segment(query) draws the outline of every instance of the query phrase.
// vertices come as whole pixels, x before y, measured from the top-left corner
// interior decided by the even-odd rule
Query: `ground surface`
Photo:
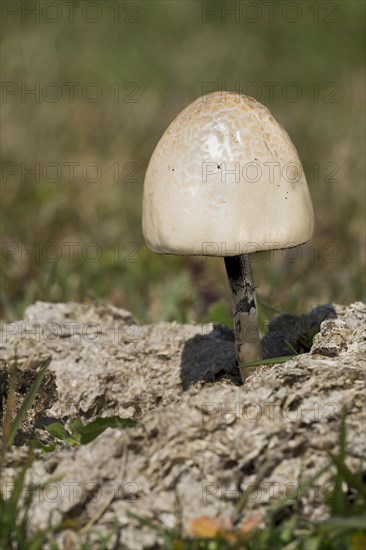
[[[155,520],[166,529],[204,514],[235,518],[235,501],[255,483],[259,487],[248,498],[245,516],[265,510],[319,470],[328,460],[327,452],[337,447],[340,410],[347,407],[347,436],[350,465],[359,463],[359,457],[365,454],[365,305],[358,302],[347,307],[336,305],[320,307],[305,316],[306,327],[315,332],[317,324],[325,318],[309,352],[280,365],[260,367],[242,386],[235,365],[232,331],[216,325],[180,325],[173,323],[139,326],[128,312],[108,306],[97,307],[74,304],[52,304],[38,302],[27,310],[23,321],[2,326],[0,388],[3,399],[7,391],[9,366],[17,356],[19,373],[18,400],[22,400],[44,358],[52,357],[49,370],[34,406],[16,440],[18,446],[8,456],[6,479],[10,482],[25,454],[25,444],[31,433],[47,442],[43,426],[52,419],[67,420],[75,416],[86,422],[96,417],[116,415],[138,419],[136,427],[123,430],[109,428],[91,443],[77,447],[60,447],[52,453],[37,456],[29,472],[28,481],[52,483],[46,491],[40,491],[31,512],[32,529],[46,526],[49,520],[55,525],[66,519],[73,520],[74,531],[66,530],[58,535],[60,541],[77,538],[74,530],[93,524],[100,531],[109,530],[117,518],[122,526],[122,540],[130,549],[147,548],[158,541],[158,534],[129,517],[130,512]],[[283,316],[272,321],[263,343],[266,357],[284,354],[284,337],[295,347],[304,337],[304,317]],[[313,489],[301,497],[302,513],[308,519],[320,519],[327,513],[320,497],[328,482],[326,473]]]

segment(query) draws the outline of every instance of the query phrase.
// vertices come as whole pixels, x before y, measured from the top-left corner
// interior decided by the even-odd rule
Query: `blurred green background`
[[[3,2],[2,47],[2,259],[1,318],[8,320],[21,318],[25,307],[36,300],[55,301],[107,302],[129,309],[141,322],[230,320],[230,296],[223,263],[219,258],[175,257],[155,254],[145,247],[141,229],[141,200],[144,174],[151,154],[166,127],[186,105],[201,95],[207,86],[235,90],[235,86],[264,103],[291,135],[303,162],[316,214],[316,230],[312,241],[291,253],[259,254],[252,261],[255,281],[264,319],[277,310],[301,313],[320,303],[346,303],[363,298],[365,255],[364,151],[365,145],[364,108],[364,1],[343,0],[339,2],[245,2],[151,1],[131,2],[80,2],[72,9],[60,1],[56,10],[54,2]],[[33,6],[39,13],[34,16],[28,11]],[[38,95],[26,94],[33,87]],[[26,171],[36,167],[36,176]]]

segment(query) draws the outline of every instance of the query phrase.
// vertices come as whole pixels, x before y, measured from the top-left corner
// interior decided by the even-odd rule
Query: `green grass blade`
[[[11,429],[6,441],[6,446],[9,446],[13,444],[16,434],[26,414],[30,408],[42,383],[48,367],[51,361],[51,358],[48,358],[43,364],[33,383],[22,404],[12,424]]]
[[[296,350],[288,340],[284,339],[284,341],[288,346],[292,352],[296,355],[299,355],[298,351]]]
[[[355,475],[351,472],[341,457],[329,453],[330,458],[336,467],[339,473],[341,478],[351,487],[359,492],[366,504],[366,485]]]
[[[128,516],[129,516],[137,520],[141,525],[150,527],[151,528],[163,536],[165,533],[164,529],[160,528],[154,521],[139,515],[132,512],[128,512]]]
[[[8,500],[3,500],[2,505],[2,512],[0,520],[0,548],[7,548],[10,543],[12,533],[16,532],[17,519],[19,515],[19,507],[22,495],[26,473],[33,459],[33,452],[31,448],[25,462],[18,476],[14,481],[11,494]]]
[[[275,307],[262,300],[261,298],[257,296],[257,302],[264,308],[274,312],[281,315],[286,313],[288,313]]]
[[[279,357],[264,359],[250,362],[245,364],[239,365],[239,368],[247,368],[257,366],[267,365],[274,364],[280,364],[289,361],[298,356],[298,354],[294,355],[291,355]]]
[[[338,531],[350,531],[348,530],[357,531],[365,531],[366,527],[366,520],[364,516],[356,516],[352,517],[339,517],[331,518],[325,521],[318,525],[318,527],[321,531],[325,531],[330,533],[334,533]]]
[[[346,446],[346,428],[345,424],[346,412],[344,407],[341,412],[339,435],[339,451],[338,455],[333,455],[332,453],[328,453],[333,463],[336,467],[336,472],[334,478],[334,488],[329,498],[329,503],[332,515],[338,516],[342,516],[346,514],[349,506],[348,500],[342,485],[344,481],[347,481],[346,476],[353,476],[347,468],[345,464]]]
[[[305,481],[288,496],[279,503],[273,507],[273,508],[270,512],[270,517],[274,518],[275,515],[280,511],[285,508],[290,504],[299,499],[301,495],[309,489],[313,485],[315,481],[323,475],[331,466],[331,462],[327,464],[307,480]]]

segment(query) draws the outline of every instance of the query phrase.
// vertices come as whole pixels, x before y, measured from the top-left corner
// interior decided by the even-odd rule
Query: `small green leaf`
[[[104,430],[110,427],[115,428],[119,428],[132,427],[136,425],[136,421],[130,419],[126,419],[116,416],[111,417],[101,417],[96,419],[88,424],[83,425],[80,419],[76,418],[71,420],[69,424],[70,433],[68,432],[63,424],[59,422],[52,423],[45,427],[48,433],[59,440],[64,442],[71,446],[75,446],[89,443],[99,436]]]
[[[70,430],[73,435],[78,435],[80,434],[80,430],[83,428],[83,424],[80,418],[73,418],[69,423]]]
[[[52,435],[54,437],[63,441],[69,437],[69,434],[65,428],[64,425],[59,422],[55,422],[45,426],[46,431]]]
[[[69,433],[64,426],[64,425],[59,422],[55,422],[45,427],[46,430],[54,437],[67,444],[71,446],[76,446],[80,445],[80,436],[76,433]]]
[[[106,417],[98,418],[86,425],[79,428],[80,440],[81,444],[86,444],[92,441],[102,433],[106,429],[110,427],[113,428],[122,428],[131,427],[135,426],[137,422],[131,419],[126,419],[116,416],[111,417]]]
[[[42,443],[41,441],[37,439],[35,439],[31,440],[31,442],[34,446],[34,448],[39,449],[45,453],[49,453],[54,451],[56,448],[56,443],[52,443],[48,445]]]

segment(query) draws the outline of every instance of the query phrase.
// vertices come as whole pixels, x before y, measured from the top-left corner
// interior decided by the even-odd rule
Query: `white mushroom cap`
[[[314,223],[314,214],[305,176],[296,150],[289,136],[267,108],[252,98],[228,92],[218,92],[197,99],[179,114],[164,133],[153,153],[145,177],[143,199],[143,231],[147,245],[156,252],[189,255],[231,256],[262,250],[287,248],[306,242],[312,237]]]

